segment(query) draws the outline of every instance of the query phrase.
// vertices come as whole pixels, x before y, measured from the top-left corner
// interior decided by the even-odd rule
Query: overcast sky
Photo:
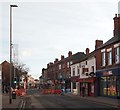
[[[118,11],[118,0],[36,0],[32,0],[28,2],[28,0],[19,0],[22,2],[14,2],[15,0],[7,2],[11,0],[1,0],[0,5],[0,25],[0,40],[0,54],[0,62],[5,60],[9,61],[9,5],[14,4],[18,5],[18,8],[13,8],[12,13],[13,11],[13,33],[12,38],[14,46],[18,45],[18,62],[25,64],[30,69],[29,73],[35,78],[40,78],[42,68],[46,68],[48,62],[54,62],[55,58],[61,59],[61,55],[68,56],[68,51],[72,51],[73,54],[80,52],[85,52],[85,48],[90,48],[90,51],[93,51],[95,47],[95,39],[103,40],[105,42],[110,39],[113,35],[113,18]]]

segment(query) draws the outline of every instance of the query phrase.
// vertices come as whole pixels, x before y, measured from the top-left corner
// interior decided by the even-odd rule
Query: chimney
[[[57,57],[54,62],[55,64],[58,60],[58,59]]]
[[[49,63],[50,67],[53,63],[51,62]]]
[[[61,55],[61,60],[65,59],[64,58],[64,55]]]
[[[72,51],[69,51],[68,53],[68,57],[71,57],[72,55]]]
[[[88,55],[90,51],[90,49],[88,48],[86,48],[86,55]]]
[[[49,64],[47,64],[47,68],[49,68]]]
[[[103,40],[96,40],[95,43],[95,49],[96,49],[103,44]]]
[[[118,13],[119,16],[117,16],[117,15],[116,13],[114,19],[113,17],[114,23],[114,29],[113,33],[114,37],[119,35],[117,34],[120,34],[120,13],[119,15]]]
[[[58,58],[56,58],[55,60],[57,63],[58,59]]]
[[[115,37],[120,37],[120,0],[118,3],[118,17],[116,13],[114,19],[113,17],[114,22],[114,26],[113,35]]]

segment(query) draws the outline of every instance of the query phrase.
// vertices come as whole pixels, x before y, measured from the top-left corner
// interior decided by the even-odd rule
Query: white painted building
[[[82,59],[78,62],[72,65],[71,66],[71,80],[72,78],[71,85],[71,91],[73,94],[80,95],[81,93],[81,87],[84,86],[85,86],[86,90],[85,93],[86,91],[86,95],[90,96],[93,92],[94,95],[95,90],[94,92],[95,87],[93,86],[95,86],[94,81],[96,69],[96,63],[95,56],[95,52],[89,53],[89,52],[87,53],[86,51],[86,57],[83,59]]]

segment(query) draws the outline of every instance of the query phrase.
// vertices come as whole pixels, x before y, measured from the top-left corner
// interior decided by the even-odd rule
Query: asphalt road
[[[86,101],[86,100],[74,97],[72,97],[64,95],[58,95],[50,94],[46,95],[45,93],[45,95],[41,94],[40,93],[37,89],[30,89],[32,90],[27,90],[26,103],[25,109],[26,108],[112,108],[106,105],[101,104],[89,101]]]

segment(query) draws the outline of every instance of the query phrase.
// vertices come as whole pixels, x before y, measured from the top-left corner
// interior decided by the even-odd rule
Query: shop
[[[85,89],[85,96],[96,96],[96,77],[89,77],[91,78],[87,78],[79,79],[80,87],[80,96],[82,96],[82,87],[86,88]]]
[[[79,83],[78,85],[79,81],[78,83],[79,76],[72,76],[71,79],[71,90],[72,94],[77,95],[79,94],[79,86],[78,88]]]
[[[97,82],[98,90],[98,95],[101,96],[105,96],[115,98],[120,98],[120,68],[111,68],[113,69],[109,69],[98,71],[97,72],[98,84]]]

